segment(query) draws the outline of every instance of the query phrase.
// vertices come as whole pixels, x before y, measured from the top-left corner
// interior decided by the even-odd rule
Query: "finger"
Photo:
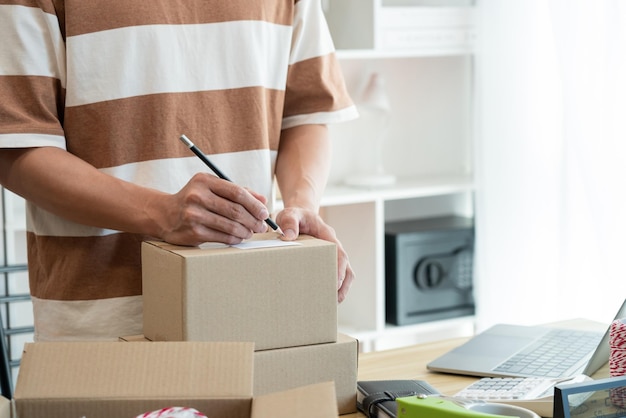
[[[291,241],[297,239],[300,233],[300,225],[303,220],[302,212],[293,208],[289,208],[280,212],[277,217],[277,223],[281,228],[284,234],[281,239],[288,241]]]
[[[220,187],[214,189],[215,194],[226,200],[227,203],[230,202],[237,204],[228,207],[233,213],[229,216],[231,219],[238,220],[247,215],[251,215],[254,219],[263,221],[269,217],[269,211],[263,202],[265,198],[259,198],[260,195],[252,193],[246,189],[229,182],[221,181]]]
[[[205,178],[201,179],[201,184],[196,186],[199,190],[199,197],[201,204],[208,212],[218,214],[225,218],[238,223],[255,232],[264,232],[266,228],[263,221],[270,215],[265,205],[245,189],[227,181],[219,179],[208,174]],[[230,231],[226,228],[225,232]]]
[[[248,188],[245,188],[250,194],[258,200],[264,205],[267,205],[267,198],[263,195],[256,192]]]
[[[211,241],[215,241],[227,243],[236,243],[251,237],[253,231],[240,223],[219,214],[206,208],[202,205],[187,205],[184,209],[183,218],[178,228],[180,235],[189,235],[202,242]]]
[[[265,232],[266,228],[264,222],[252,218],[251,223],[244,220],[238,215],[234,215],[232,211],[227,214],[226,216],[217,212],[206,210],[201,222],[207,229],[229,235],[242,239],[247,239],[251,238],[253,233],[258,233]]]
[[[354,280],[355,276],[354,272],[348,260],[347,255],[344,250],[338,247],[338,255],[339,253],[338,262],[338,302],[340,303],[344,301]]]

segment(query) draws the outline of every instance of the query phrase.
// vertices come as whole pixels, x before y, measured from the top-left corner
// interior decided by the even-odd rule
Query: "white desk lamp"
[[[360,119],[365,123],[374,122],[375,128],[367,132],[373,135],[373,139],[372,147],[374,160],[368,166],[368,171],[350,176],[344,180],[346,184],[353,187],[370,188],[384,187],[394,184],[396,180],[395,176],[386,174],[383,165],[384,142],[389,129],[389,121],[391,112],[391,108],[388,97],[386,93],[385,82],[382,76],[377,73],[372,73],[363,91],[355,102],[361,115]],[[371,144],[364,144],[368,146]]]

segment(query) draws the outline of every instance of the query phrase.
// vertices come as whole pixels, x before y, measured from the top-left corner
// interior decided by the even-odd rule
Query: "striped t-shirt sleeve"
[[[17,147],[46,146],[66,147],[62,124],[65,93],[65,47],[61,28],[52,3],[45,1],[21,0],[10,2],[0,2],[0,64],[0,100],[3,104],[0,108],[0,147],[8,148]]]
[[[346,89],[340,67],[336,57],[333,42],[319,0],[301,0],[296,2],[294,17],[292,43],[285,96],[285,104],[282,127],[284,129],[303,124],[323,124],[346,121],[354,118],[358,115]]]

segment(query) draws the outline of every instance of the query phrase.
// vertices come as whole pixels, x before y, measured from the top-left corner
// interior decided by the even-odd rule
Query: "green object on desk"
[[[398,407],[397,418],[422,418],[426,417],[431,418],[510,418],[510,416],[497,415],[479,412],[468,409],[461,405],[451,400],[435,396],[424,396],[419,395],[415,396],[395,398]]]

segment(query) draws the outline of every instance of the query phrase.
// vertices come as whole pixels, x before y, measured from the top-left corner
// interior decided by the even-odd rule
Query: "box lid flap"
[[[116,342],[39,342],[26,344],[23,353],[15,395],[15,399],[33,399],[96,398],[105,399],[169,397],[187,398],[200,397],[207,398],[214,397],[227,398],[252,397],[253,353],[254,343],[206,342],[154,342],[147,344],[132,344]]]
[[[334,382],[331,381],[297,388],[256,397],[253,399],[251,418],[338,418],[337,400]]]
[[[207,251],[211,251],[215,254],[227,254],[233,252],[239,252],[241,250],[225,244],[217,243],[206,243],[199,246],[192,247],[188,246],[182,246],[159,241],[146,241],[143,245],[151,245],[181,256],[188,258],[198,256],[205,256]],[[300,235],[296,241],[302,246],[312,247],[321,246],[336,246],[332,242],[319,239],[306,235]],[[254,234],[252,238],[247,241],[281,240],[274,231],[267,233]],[[249,252],[254,251],[265,251],[275,249],[286,249],[290,250],[294,247],[289,248],[282,246],[276,247],[261,247],[254,249],[250,249],[244,250]]]

